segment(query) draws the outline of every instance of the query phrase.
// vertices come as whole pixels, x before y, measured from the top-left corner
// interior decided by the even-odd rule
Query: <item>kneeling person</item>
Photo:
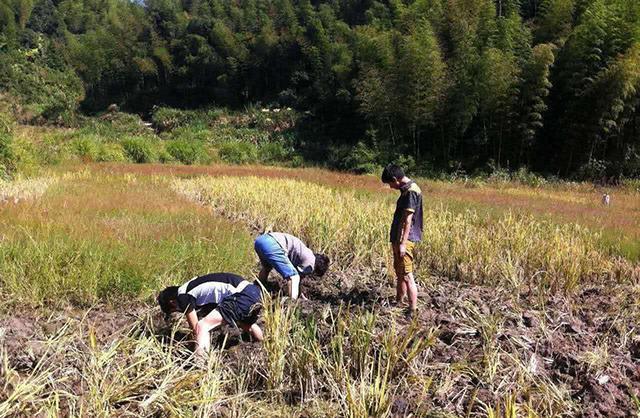
[[[197,344],[196,353],[201,354],[208,351],[210,346],[210,331],[225,323],[241,328],[250,333],[255,340],[262,341],[263,337],[262,331],[256,323],[261,306],[262,295],[260,287],[250,283],[240,276],[229,273],[214,273],[196,277],[179,287],[171,286],[164,289],[158,296],[158,303],[167,317],[174,312],[184,312]]]
[[[329,259],[325,254],[314,253],[298,238],[289,234],[277,232],[269,232],[261,235],[255,240],[254,248],[261,262],[262,267],[259,276],[261,282],[265,283],[269,273],[273,267],[287,282],[288,294],[292,299],[297,299],[299,295],[300,276],[315,274],[319,276],[325,275],[330,263]]]

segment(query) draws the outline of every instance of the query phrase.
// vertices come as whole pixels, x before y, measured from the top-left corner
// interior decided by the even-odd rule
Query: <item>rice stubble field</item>
[[[635,226],[619,220],[618,212],[631,217],[639,199],[626,191],[611,216],[602,220],[563,208],[591,207],[596,214],[606,210],[591,203],[592,191],[481,187],[425,182],[425,241],[418,247],[419,317],[409,322],[394,304],[386,232],[396,195],[383,189],[375,177],[343,175],[316,169],[291,170],[256,167],[183,167],[105,164],[58,169],[34,193],[6,191],[0,210],[2,316],[0,320],[0,416],[376,416],[626,416],[639,412],[640,359],[638,267],[633,259],[622,257],[603,231],[623,228],[632,241]],[[314,248],[328,252],[335,262],[330,273],[323,280],[302,282],[310,301],[283,304],[277,297],[266,301],[262,321],[267,339],[264,344],[253,343],[231,329],[213,332],[216,348],[205,368],[194,363],[183,322],[164,323],[152,301],[157,289],[208,271],[234,271],[251,277],[257,269],[250,238],[266,226],[298,234]],[[269,288],[276,290],[283,284],[274,279]],[[566,202],[545,207],[544,200]]]

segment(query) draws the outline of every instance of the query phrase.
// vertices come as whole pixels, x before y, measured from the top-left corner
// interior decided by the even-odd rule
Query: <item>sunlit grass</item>
[[[251,246],[249,234],[240,226],[235,226],[224,220],[212,218],[208,212],[178,198],[172,193],[164,180],[154,177],[129,175],[117,176],[97,176],[85,171],[66,176],[37,201],[0,207],[0,233],[3,238],[0,244],[0,284],[3,293],[11,298],[36,303],[48,300],[88,304],[99,300],[114,299],[124,295],[131,297],[146,297],[168,283],[178,284],[196,275],[214,271],[232,271],[248,275],[253,265],[251,254],[243,249]]]
[[[527,215],[520,215],[508,212],[498,216],[485,216],[472,209],[453,211],[443,206],[429,206],[424,218],[424,242],[417,246],[417,255],[422,272],[436,274],[458,279],[472,283],[557,290],[574,290],[582,283],[609,279],[630,278],[631,264],[611,257],[600,245],[600,234],[580,225],[568,223],[561,224]],[[175,181],[174,189],[195,201],[199,201],[232,218],[241,220],[257,228],[271,227],[300,236],[314,249],[328,252],[340,265],[365,263],[371,266],[389,265],[388,228],[393,208],[394,196],[335,189],[301,181],[250,177],[236,178],[203,178]]]
[[[409,322],[382,300],[367,306],[335,305],[319,300],[295,303],[275,297],[267,299],[261,321],[266,339],[263,344],[252,343],[214,352],[206,362],[196,363],[187,343],[164,336],[150,316],[131,321],[123,334],[99,342],[95,327],[66,324],[43,342],[48,349],[27,369],[5,350],[0,357],[0,416],[74,416],[387,417],[403,402],[415,416],[473,416],[575,416],[582,406],[570,387],[542,370],[551,366],[535,352],[553,333],[544,322],[529,334],[514,326],[529,301],[513,289],[577,290],[596,282],[630,282],[629,262],[612,257],[597,230],[491,206],[425,200],[425,241],[418,248],[419,279],[435,274],[469,283],[488,285],[503,302],[488,306],[478,300],[449,299],[427,308],[435,315]],[[251,276],[255,266],[250,232],[269,226],[302,236],[315,249],[329,252],[339,270],[383,272],[390,262],[386,231],[397,195],[383,192],[377,178],[322,177],[323,170],[264,169],[265,176],[298,177],[302,180],[247,177],[229,177],[177,180],[172,176],[202,174],[214,168],[96,165],[69,173],[60,173],[43,193],[0,206],[0,289],[6,305],[25,307],[31,303],[54,309],[69,304],[79,307],[107,300],[124,316],[128,306],[139,306],[165,284],[181,282],[203,272],[228,270]],[[583,348],[576,354],[580,364],[598,376],[616,363],[620,341],[607,335],[597,347]],[[634,339],[633,323],[618,315],[612,326],[626,339]],[[456,338],[446,343],[439,338],[448,321],[455,324]],[[382,275],[355,276],[362,290]],[[215,173],[234,171],[246,174],[248,169],[217,167]],[[425,283],[420,287],[428,293],[435,285]],[[239,222],[231,224],[218,213]],[[0,328],[0,349],[5,344]]]

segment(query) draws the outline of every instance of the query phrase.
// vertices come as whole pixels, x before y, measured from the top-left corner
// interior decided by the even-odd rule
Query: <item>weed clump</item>
[[[167,142],[166,150],[169,155],[176,160],[184,164],[190,165],[199,163],[204,164],[210,162],[210,158],[206,151],[204,146],[201,142],[185,140],[175,140]]]
[[[132,161],[136,163],[150,163],[158,160],[158,155],[155,144],[149,139],[138,137],[125,138],[121,143],[126,155]]]

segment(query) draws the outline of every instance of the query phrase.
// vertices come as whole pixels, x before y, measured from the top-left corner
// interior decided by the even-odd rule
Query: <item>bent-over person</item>
[[[297,299],[300,294],[299,288],[301,276],[308,276],[312,275],[323,276],[329,267],[330,261],[326,255],[313,252],[298,238],[290,234],[278,232],[268,232],[261,235],[255,240],[254,248],[261,262],[261,270],[258,277],[261,282],[265,283],[270,271],[274,268],[287,282],[288,296],[293,299]]]
[[[196,345],[196,354],[202,354],[209,351],[210,345],[210,331],[223,324],[229,324],[249,332],[255,340],[262,341],[263,335],[261,328],[256,324],[257,318],[262,306],[262,292],[259,286],[248,282],[243,277],[230,273],[213,273],[193,278],[181,286],[170,286],[161,291],[157,299],[166,319],[174,312],[183,312],[192,331]]]

